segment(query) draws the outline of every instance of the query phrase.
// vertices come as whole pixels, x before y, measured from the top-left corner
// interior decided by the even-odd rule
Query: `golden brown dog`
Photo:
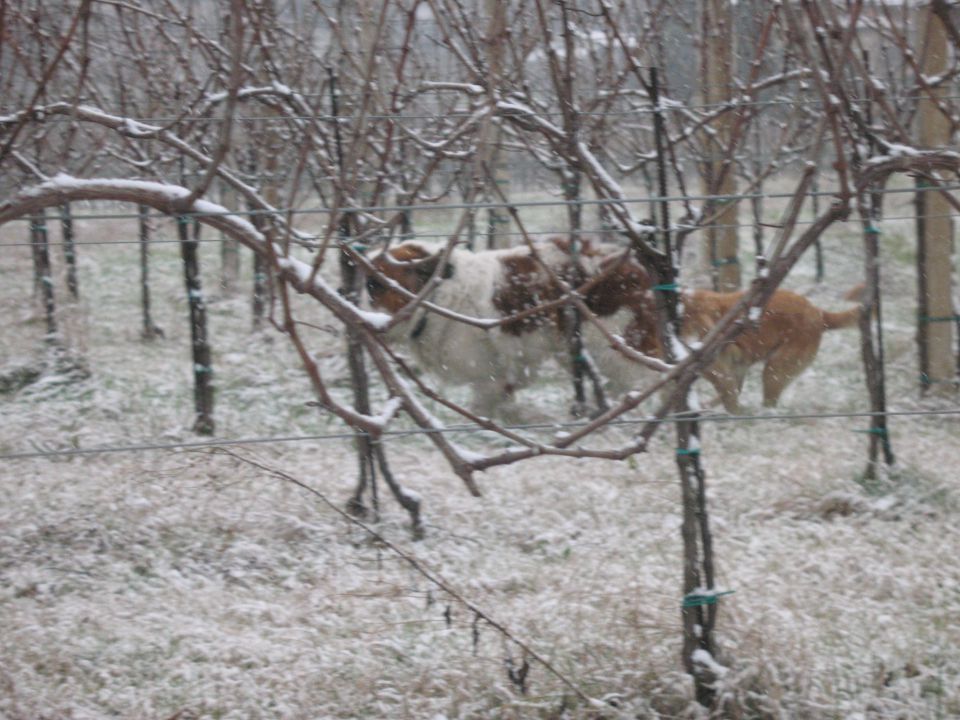
[[[804,297],[786,290],[777,290],[763,310],[758,322],[744,330],[723,348],[703,374],[715,388],[726,410],[731,413],[741,413],[739,398],[747,371],[754,364],[763,363],[763,401],[766,408],[775,406],[785,388],[805,370],[816,357],[824,331],[849,327],[857,324],[861,311],[859,305],[840,312],[831,312],[820,309]],[[702,340],[717,323],[743,296],[743,291],[722,293],[705,290],[695,290],[682,295],[681,339],[688,344]],[[663,357],[662,347],[657,331],[652,299],[648,298],[643,312],[637,312],[626,333],[627,342],[643,352]],[[854,300],[862,289],[858,287],[846,295],[848,300]]]

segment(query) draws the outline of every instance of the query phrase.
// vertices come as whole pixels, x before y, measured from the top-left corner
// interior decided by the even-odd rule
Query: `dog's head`
[[[611,315],[622,308],[628,309],[635,314],[645,309],[645,295],[653,286],[649,273],[630,254],[620,250],[601,259],[597,273],[602,277],[586,294],[584,299],[591,310],[601,317]]]
[[[391,313],[395,313],[410,301],[408,297],[390,285],[389,280],[413,294],[420,292],[435,273],[442,258],[443,252],[432,253],[425,247],[417,243],[407,242],[375,255],[371,262],[377,273],[367,275],[366,286],[372,307]],[[447,263],[443,271],[442,278],[450,278],[453,274],[453,266]]]

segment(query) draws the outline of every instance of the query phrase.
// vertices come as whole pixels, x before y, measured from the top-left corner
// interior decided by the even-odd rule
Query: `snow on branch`
[[[458,91],[473,96],[481,96],[485,94],[484,88],[479,85],[468,83],[447,82],[433,81],[424,81],[419,84],[422,91],[432,91],[443,90]]]
[[[182,203],[191,194],[188,188],[156,182],[121,179],[80,179],[64,174],[59,174],[46,182],[22,191],[0,203],[0,225],[50,206],[78,200],[108,200],[147,205],[169,215],[193,215],[200,221],[234,238],[255,252],[269,259],[272,249],[278,268],[298,291],[313,296],[333,312],[344,322],[361,326],[372,332],[378,332],[391,320],[387,314],[364,311],[346,300],[321,277],[312,273],[312,266],[295,258],[283,255],[279,246],[269,248],[265,236],[244,218],[222,206],[202,199],[194,201],[187,206]]]
[[[77,120],[97,124],[114,130],[124,136],[137,140],[157,140],[171,147],[205,167],[212,165],[214,161],[212,157],[196,149],[173,132],[162,126],[149,124],[130,118],[112,114],[90,105],[75,105],[65,102],[58,102],[29,111],[25,110],[10,116],[0,118],[0,126],[19,123],[26,116],[42,119],[48,115],[65,115]],[[310,242],[310,236],[301,233],[287,226],[277,208],[266,202],[253,187],[245,183],[234,173],[221,165],[217,172],[220,177],[257,208],[271,214],[275,222],[295,239],[305,243]]]

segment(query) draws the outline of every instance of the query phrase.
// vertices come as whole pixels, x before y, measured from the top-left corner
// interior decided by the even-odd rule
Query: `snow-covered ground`
[[[394,473],[424,499],[427,537],[411,541],[404,512],[381,490],[383,519],[375,528],[545,658],[584,693],[605,703],[606,711],[584,705],[559,679],[532,661],[524,695],[506,673],[524,664],[523,652],[373,539],[303,490],[225,455],[205,450],[153,451],[0,461],[0,718],[494,718],[693,717],[697,711],[679,662],[681,573],[678,488],[669,427],[664,429],[649,452],[622,463],[543,458],[479,475],[483,498],[471,498],[422,435],[388,440]],[[933,416],[890,420],[899,472],[869,489],[858,482],[866,459],[865,418],[805,419],[705,423],[703,440],[720,586],[736,592],[720,600],[718,635],[729,717],[947,718],[960,716],[960,485],[960,417]],[[51,449],[192,441],[189,332],[176,244],[153,247],[154,309],[165,339],[141,342],[137,245],[80,247],[81,303],[61,309],[65,336],[90,367],[90,379],[60,384],[54,376],[0,399],[0,455]],[[217,437],[234,439],[342,433],[342,427],[312,407],[309,385],[285,339],[271,330],[251,336],[248,289],[229,298],[215,288],[218,246],[203,246],[217,392]],[[911,225],[889,221],[883,227],[889,405],[893,411],[956,408],[956,396],[919,398],[914,341],[915,298]],[[828,334],[815,364],[785,396],[783,413],[825,413],[867,410],[856,329]],[[0,265],[0,373],[41,355],[42,316],[32,297],[29,247],[3,247]],[[355,460],[349,440],[266,442],[233,450],[281,469],[343,506],[355,479]],[[826,236],[827,283],[815,286],[810,257],[786,283],[831,309],[861,274],[860,239],[850,225]],[[566,381],[555,375],[526,392],[529,402],[561,419],[569,401]],[[337,334],[317,330],[313,344],[340,392],[347,392]],[[78,221],[78,241],[136,239],[133,228],[116,222]],[[455,441],[477,451],[496,441],[464,434]],[[4,244],[25,240],[23,224],[0,230]],[[760,404],[757,373],[748,379],[746,403]],[[609,429],[607,442],[626,441],[630,427]]]

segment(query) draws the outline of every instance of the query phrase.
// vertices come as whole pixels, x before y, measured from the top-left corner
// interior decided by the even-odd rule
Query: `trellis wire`
[[[181,214],[189,218],[206,217],[269,215],[282,214],[292,215],[373,213],[380,212],[471,210],[505,208],[564,207],[575,204],[601,206],[606,205],[651,204],[663,202],[705,201],[728,201],[752,199],[793,199],[796,193],[750,193],[745,194],[660,196],[653,195],[643,198],[555,200],[535,200],[508,202],[491,202],[409,205],[395,205],[329,208],[288,208],[258,209],[246,211],[225,210],[221,212],[190,212]],[[881,194],[916,194],[922,192],[960,190],[960,184],[944,184],[939,186],[900,188],[886,188],[875,192]],[[73,220],[114,219],[138,219],[140,215],[128,213],[105,213],[101,214],[73,215]],[[833,197],[839,195],[839,189],[804,193],[799,197]],[[149,218],[170,218],[166,213],[152,213]],[[9,222],[28,222],[29,218],[21,217]]]
[[[313,441],[350,440],[367,433],[351,431],[339,433],[244,438],[170,443],[147,443],[89,448],[74,448],[55,450],[40,450],[0,455],[0,461],[9,461],[40,458],[49,458],[166,450],[190,450],[226,446]],[[927,417],[960,416],[960,407],[947,409],[931,410],[873,412],[869,411],[746,415],[698,415],[699,422],[742,422],[844,419],[869,418],[881,415],[887,417]],[[462,434],[471,435],[483,433],[496,434],[497,431],[473,425],[454,425],[438,428],[415,428],[403,430],[385,430],[380,437],[401,437],[436,434]],[[507,430],[554,431],[585,426],[587,421],[550,422],[502,426]],[[608,427],[685,422],[690,420],[686,415],[674,415],[661,418],[644,418],[613,420],[603,427]]]
[[[699,231],[714,228],[729,228],[740,229],[753,227],[753,223],[720,224],[705,226],[693,226],[680,223],[673,227],[677,230],[692,230]],[[89,246],[138,244],[140,240],[112,240],[102,241],[73,242],[73,246]],[[404,239],[414,240],[450,238],[450,233],[423,233],[405,234]],[[921,217],[917,215],[883,216],[882,221],[892,221],[915,220]],[[537,230],[534,235],[562,235],[569,231],[564,228]],[[600,235],[613,229],[609,227],[583,229],[580,233],[590,235]],[[30,242],[0,242],[0,247],[30,247]],[[160,238],[151,240],[149,244],[178,244],[180,240]],[[960,214],[948,213],[947,214],[927,215],[922,216],[926,218],[947,218],[960,219]],[[197,244],[207,244],[222,243],[222,239],[210,238],[197,240]],[[300,240],[322,240],[324,235],[301,235]],[[504,236],[523,237],[524,233],[516,231],[498,233]],[[816,220],[798,220],[793,225],[801,226],[814,224]],[[840,221],[846,223],[860,223],[858,218],[847,218]],[[64,245],[63,241],[50,241],[49,246],[54,247]]]
[[[743,102],[730,101],[714,103],[686,104],[665,107],[665,111],[680,112],[694,110],[712,110],[784,106],[824,106],[823,100],[800,100],[783,98],[775,100],[759,100]],[[348,123],[354,118],[347,116],[334,117],[326,114],[311,114],[307,115],[233,116],[232,121],[240,123],[251,122],[270,122],[309,121]],[[443,120],[453,118],[470,118],[474,113],[463,110],[444,114],[373,114],[364,116],[365,121]],[[132,122],[166,124],[175,122],[196,123],[221,123],[227,119],[220,116],[195,116],[161,116],[129,118]],[[651,115],[656,111],[649,107],[615,111],[572,111],[576,116],[601,117],[622,117],[636,115]],[[930,101],[929,95],[914,96],[886,96],[885,99],[895,101]],[[542,117],[563,117],[562,111],[536,113]],[[44,122],[75,122],[69,117],[52,117]],[[937,96],[937,100],[960,100],[960,95]],[[742,94],[750,93],[748,88],[733,88]],[[454,87],[449,92],[458,92]],[[861,98],[852,98],[856,101]]]

